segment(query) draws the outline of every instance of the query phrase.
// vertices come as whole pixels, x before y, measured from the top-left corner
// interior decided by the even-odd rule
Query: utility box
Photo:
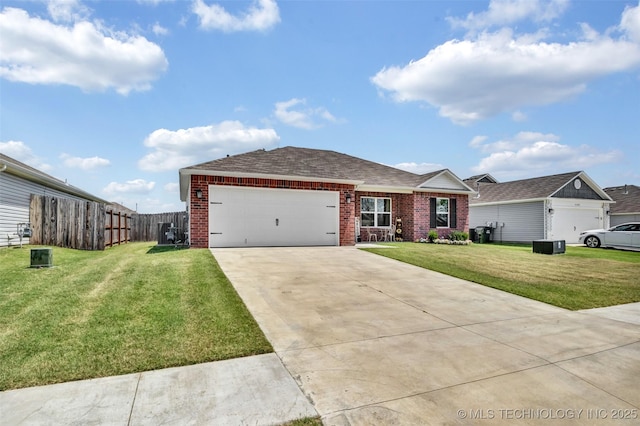
[[[557,254],[562,254],[566,252],[566,247],[565,240],[534,240],[533,243],[533,253],[548,254],[552,255]]]
[[[32,268],[53,267],[53,256],[51,248],[39,248],[35,249],[31,249],[30,260],[31,261],[30,265]]]

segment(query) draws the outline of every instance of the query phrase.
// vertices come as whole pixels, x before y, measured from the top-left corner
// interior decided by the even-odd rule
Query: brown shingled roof
[[[478,204],[482,203],[521,200],[540,199],[549,197],[583,172],[570,172],[561,174],[500,183],[480,183],[479,188],[479,197],[473,197],[469,200],[471,204]],[[475,187],[475,185],[471,185],[469,181],[465,180],[470,186]]]
[[[263,149],[219,159],[191,166],[185,169],[218,172],[242,173],[309,178],[323,178],[335,180],[346,180],[361,181],[367,185],[373,185],[407,187],[416,187],[441,171],[419,175],[374,162],[333,151],[293,147],[284,147],[267,151]]]
[[[604,190],[616,203],[611,205],[611,209],[610,210],[612,214],[633,213],[637,214],[640,213],[640,187],[633,185],[627,185],[625,186],[605,188]],[[624,192],[626,187],[626,193]]]

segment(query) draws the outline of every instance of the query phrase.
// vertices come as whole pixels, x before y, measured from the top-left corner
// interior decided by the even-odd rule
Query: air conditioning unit
[[[534,240],[533,243],[533,253],[548,254],[552,255],[555,254],[561,254],[565,253],[566,247],[565,240]]]

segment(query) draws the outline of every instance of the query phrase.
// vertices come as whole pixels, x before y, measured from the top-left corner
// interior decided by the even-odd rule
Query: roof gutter
[[[419,192],[455,194],[465,194],[469,195],[476,193],[472,190],[459,190],[447,188],[435,188],[413,187],[387,186],[381,185],[362,184],[356,187],[356,191],[381,192],[385,192],[406,194],[410,194],[415,192]]]
[[[500,205],[515,204],[531,202],[542,202],[555,199],[557,198],[545,197],[544,198],[524,199],[511,200],[501,201],[495,201],[491,202],[491,201],[483,203],[474,203],[470,204],[470,207],[481,206]],[[588,200],[591,201],[599,201],[599,202],[612,204],[616,201],[610,200]]]

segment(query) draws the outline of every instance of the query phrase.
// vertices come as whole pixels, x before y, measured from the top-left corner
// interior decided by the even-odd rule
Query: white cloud
[[[275,104],[275,109],[274,113],[275,117],[283,123],[291,126],[308,130],[322,127],[324,123],[333,123],[340,122],[329,111],[322,107],[310,108],[299,108],[306,105],[306,99],[300,99],[294,98],[287,101],[279,102]],[[299,110],[292,110],[295,106]]]
[[[501,26],[510,25],[526,19],[531,19],[535,22],[548,22],[560,16],[568,8],[569,0],[492,0],[488,6],[488,10],[480,13],[469,13],[465,19],[448,17],[447,20],[453,28],[463,28],[471,31],[476,30],[481,30],[496,26]]]
[[[266,31],[280,22],[279,8],[274,0],[255,0],[246,12],[243,13],[239,16],[235,16],[226,11],[223,7],[217,4],[207,5],[201,0],[194,0],[191,11],[199,17],[201,28],[209,30],[220,30],[224,32],[249,31]]]
[[[541,42],[544,32],[514,37],[513,31],[505,28],[493,33],[482,33],[472,40],[451,40],[431,50],[425,57],[402,66],[394,66],[383,69],[370,79],[384,93],[388,92],[396,102],[426,102],[438,108],[439,114],[458,124],[467,124],[505,112],[516,112],[524,105],[546,105],[566,100],[583,92],[589,82],[597,78],[618,72],[633,70],[640,66],[640,43],[630,41],[630,36],[616,39],[603,35],[599,35],[589,28],[583,26],[584,36],[582,40],[565,44]],[[621,28],[631,35],[640,25],[635,24],[639,7],[625,9]],[[523,117],[517,113],[513,117],[517,120]]]
[[[154,150],[137,162],[140,168],[147,171],[177,171],[179,168],[219,158],[225,155],[230,155],[257,149],[274,147],[280,139],[274,129],[260,129],[253,127],[246,127],[238,121],[225,121],[220,123],[207,126],[175,130],[160,129],[153,132],[145,139],[144,145]]]
[[[71,156],[67,154],[63,154],[59,157],[64,160],[63,161],[65,167],[72,168],[78,168],[84,170],[92,170],[101,167],[105,167],[111,164],[109,160],[95,156],[86,158],[76,157]]]
[[[48,12],[54,21],[59,22],[73,22],[85,19],[90,15],[90,10],[78,0],[49,0],[47,7]]]
[[[556,142],[560,140],[559,136],[552,134],[545,134],[537,132],[529,132],[523,131],[510,138],[499,140],[494,142],[486,143],[488,138],[485,136],[475,136],[469,144],[470,147],[478,149],[483,153],[490,153],[508,150],[517,150],[529,146],[534,143],[542,141],[547,142]]]
[[[112,182],[107,185],[103,190],[104,193],[109,195],[124,194],[148,194],[153,190],[155,186],[155,182],[148,182],[143,179],[134,179],[124,183]]]
[[[45,161],[34,154],[30,147],[21,141],[8,141],[6,142],[0,142],[0,152],[12,158],[39,170],[45,172],[52,170],[52,166],[46,163]]]
[[[620,30],[627,34],[630,39],[636,41],[634,42],[640,43],[640,5],[637,7],[626,7],[622,15],[620,26]]]
[[[168,183],[164,185],[164,190],[167,192],[172,193],[176,193],[176,195],[179,191],[179,184],[174,182],[175,183]]]
[[[511,114],[512,118],[513,121],[518,122],[523,122],[527,120],[527,115],[524,113],[518,110],[516,111],[515,111]]]
[[[546,174],[564,171],[583,170],[597,165],[617,162],[623,156],[619,151],[613,150],[602,152],[588,145],[572,146],[560,143],[557,135],[532,132],[521,132],[511,138],[485,144],[486,139],[479,141],[472,140],[469,145],[488,155],[481,159],[478,165],[471,169],[476,173],[490,173],[497,177],[515,177],[534,174]]]
[[[440,170],[447,168],[441,164],[435,163],[424,163],[406,162],[390,165],[392,167],[413,173],[420,175],[438,170]]]
[[[157,35],[167,35],[169,32],[169,30],[163,27],[158,23],[157,22],[153,25],[152,29],[153,33]]]
[[[37,17],[32,17],[24,10],[13,8],[4,8],[0,14],[0,30],[2,34],[0,41],[0,76],[10,81],[34,84],[64,84],[78,87],[87,92],[103,91],[113,88],[119,93],[125,95],[132,91],[141,91],[150,89],[151,83],[167,68],[168,62],[161,48],[143,37],[120,32],[115,32],[105,28],[101,24],[84,21],[76,21],[72,26],[58,25]],[[71,19],[62,12],[56,12],[60,18]]]

